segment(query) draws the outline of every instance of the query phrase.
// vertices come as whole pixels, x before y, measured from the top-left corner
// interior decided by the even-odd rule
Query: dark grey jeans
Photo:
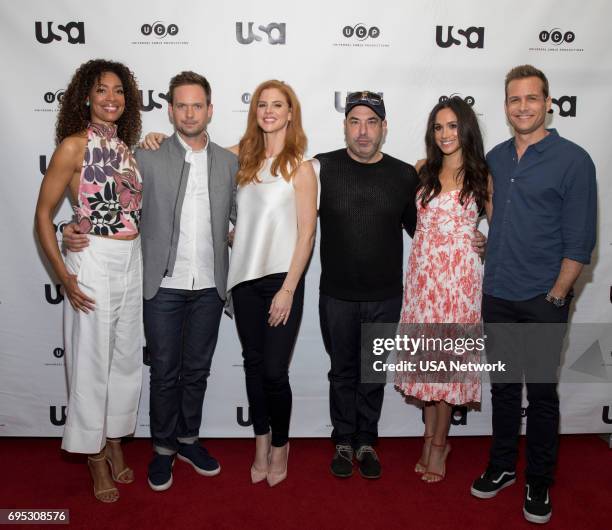
[[[215,288],[190,291],[185,290],[160,288],[155,297],[144,301],[144,329],[151,362],[150,371],[150,425],[152,441],[156,452],[170,455],[177,451],[178,442],[192,443],[198,438],[202,415],[203,402],[213,354],[216,345],[223,304]]]
[[[331,360],[331,365],[328,377],[330,384],[329,396],[331,421],[333,426],[332,439],[337,444],[349,444],[356,448],[362,445],[373,445],[378,439],[378,426],[384,397],[384,384],[361,382],[361,323],[398,323],[400,314],[402,299],[401,294],[394,298],[378,301],[352,301],[342,300],[321,294],[319,301],[320,324],[324,343]]]

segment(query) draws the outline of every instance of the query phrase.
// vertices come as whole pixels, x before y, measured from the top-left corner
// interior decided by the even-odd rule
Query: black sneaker
[[[546,523],[550,520],[552,513],[552,506],[550,500],[548,489],[545,485],[530,484],[528,483],[525,490],[525,498],[523,512],[525,519],[530,522],[542,524]]]
[[[157,491],[164,491],[171,487],[173,482],[172,469],[174,462],[174,455],[164,455],[156,453],[153,458],[148,467],[148,483],[152,490]]]
[[[357,450],[356,455],[356,459],[360,462],[359,471],[362,477],[369,479],[378,479],[381,475],[381,466],[376,452],[372,446],[368,445],[362,445]]]
[[[330,466],[331,473],[335,476],[341,478],[347,478],[353,475],[353,448],[347,444],[336,444],[336,450]]]
[[[191,464],[194,469],[198,474],[206,476],[214,476],[220,473],[221,468],[217,460],[209,454],[207,450],[197,441],[192,444],[179,444],[177,456],[178,459]]]
[[[515,472],[495,470],[488,468],[477,480],[476,478],[471,487],[471,494],[477,498],[488,499],[496,496],[499,491],[508,486],[514,484],[516,480],[516,476]]]

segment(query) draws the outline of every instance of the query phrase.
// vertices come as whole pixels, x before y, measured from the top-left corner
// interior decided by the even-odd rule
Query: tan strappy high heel
[[[107,503],[111,503],[116,502],[119,498],[119,490],[115,487],[98,490],[96,490],[95,486],[94,473],[93,469],[92,462],[104,462],[105,458],[102,454],[98,457],[88,456],[88,466],[90,470],[91,475],[94,482],[93,492],[96,499],[102,502]]]

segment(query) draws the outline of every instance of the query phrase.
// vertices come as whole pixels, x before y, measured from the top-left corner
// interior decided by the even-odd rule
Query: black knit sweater
[[[416,219],[415,195],[418,179],[415,169],[410,165],[385,154],[380,161],[372,164],[359,163],[349,156],[345,148],[332,152],[316,155],[321,164],[320,178],[321,188],[319,213],[320,223],[321,293],[339,299],[359,301],[373,301],[386,299],[401,295],[403,286],[403,246],[402,225],[412,237],[415,229]]]

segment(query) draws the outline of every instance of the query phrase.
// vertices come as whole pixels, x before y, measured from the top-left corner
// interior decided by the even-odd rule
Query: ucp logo
[[[64,89],[61,89],[54,92],[50,91],[45,93],[43,97],[44,101],[49,104],[56,102],[59,104],[63,99],[65,91]]]
[[[380,30],[377,26],[368,27],[361,23],[359,23],[354,26],[347,25],[342,29],[342,33],[345,38],[351,38],[354,36],[359,40],[365,40],[369,38],[374,39],[378,38],[380,35]]]
[[[178,26],[175,24],[170,24],[166,26],[164,22],[160,21],[156,21],[151,24],[146,23],[141,26],[141,32],[144,36],[148,36],[153,35],[159,39],[165,38],[167,36],[174,36],[178,34],[179,30]]]
[[[575,36],[574,32],[570,31],[563,32],[560,28],[553,28],[550,30],[544,30],[539,33],[539,40],[544,43],[551,41],[550,42],[555,45],[560,45],[564,43],[571,43],[575,40]]]

